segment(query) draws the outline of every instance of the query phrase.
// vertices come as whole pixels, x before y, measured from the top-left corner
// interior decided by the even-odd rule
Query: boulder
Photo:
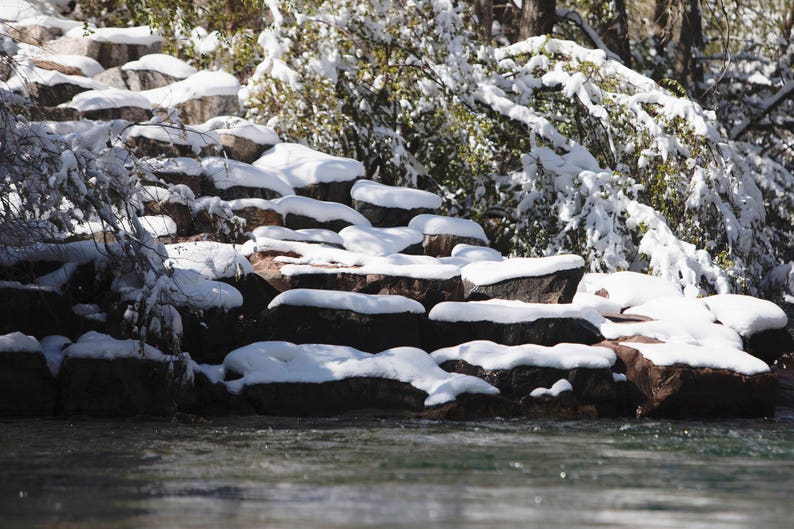
[[[453,401],[427,408],[418,414],[418,417],[435,420],[470,420],[519,417],[527,415],[527,407],[499,395],[475,394],[465,393],[460,395]]]
[[[251,164],[261,157],[264,152],[280,142],[279,137],[273,129],[264,125],[257,124],[236,116],[222,115],[213,118],[204,123],[201,128],[215,131],[220,138],[224,154],[230,159]]]
[[[202,174],[202,168],[200,163],[193,158],[189,157],[178,157],[174,158],[155,158],[146,160],[142,162],[143,167],[148,171],[156,178],[167,184],[176,185],[183,185],[188,187],[194,196],[201,196]],[[170,193],[168,193],[169,197],[164,195],[157,200],[169,199]]]
[[[789,330],[785,328],[780,328],[776,329],[769,329],[761,331],[742,337],[744,346],[744,350],[756,357],[761,359],[769,364],[773,363],[783,355],[787,353],[794,353],[794,340]]]
[[[56,403],[57,391],[56,381],[48,368],[44,355],[39,351],[34,352],[24,351],[0,351],[0,416],[27,416],[50,415],[54,412]]]
[[[481,226],[473,221],[466,219],[428,214],[422,214],[413,218],[409,223],[409,227],[422,232],[424,236],[423,247],[425,255],[440,257],[450,256],[454,247],[460,244],[487,246],[488,240]]]
[[[281,270],[285,263],[274,260],[277,256],[298,257],[296,253],[275,251],[259,251],[249,255],[249,261],[253,265],[255,273],[261,277],[278,291],[282,292],[291,288],[289,284],[281,274]]]
[[[212,380],[201,370],[193,370],[193,382],[184,386],[179,394],[178,407],[180,412],[209,416],[216,416],[232,414],[251,415],[257,412],[242,395],[230,393],[222,381]]]
[[[271,145],[261,145],[250,139],[229,133],[220,132],[219,135],[224,153],[228,158],[246,163],[252,163],[258,159]]]
[[[425,214],[436,214],[437,210],[425,208],[403,209],[396,207],[385,207],[376,205],[361,201],[353,200],[351,205],[371,222],[373,226],[380,227],[396,227],[408,225],[411,219],[418,215]]]
[[[176,107],[180,112],[180,118],[184,123],[191,124],[201,124],[214,117],[220,115],[234,114],[240,111],[240,104],[237,95],[220,95],[210,95],[189,99],[176,105]]]
[[[137,124],[128,129],[126,139],[128,145],[139,152],[142,156],[171,158],[188,157],[196,155],[207,156],[217,153],[220,149],[220,141],[213,132],[206,133],[189,127],[166,123]]]
[[[338,232],[350,225],[369,226],[369,221],[360,214],[346,205],[333,202],[320,201],[309,197],[293,195],[294,196],[285,196],[274,201],[281,210],[284,217],[284,226],[293,230],[319,228]]]
[[[584,261],[581,257],[573,255],[563,255],[551,257],[506,259],[500,262],[483,262],[473,263],[464,267],[461,274],[463,279],[465,298],[473,301],[493,299],[517,300],[530,303],[571,303],[576,292],[578,284],[584,273]]]
[[[668,345],[672,344],[660,344],[655,340],[642,337],[633,337],[630,342],[602,342],[606,346],[611,347],[619,357],[619,370],[624,370],[629,386],[629,397],[631,406],[638,417],[672,418],[676,419],[691,418],[760,417],[773,417],[775,410],[777,383],[775,374],[769,371],[747,374],[724,368],[699,367],[678,363],[670,365],[657,365],[637,349],[641,344]],[[674,347],[688,347],[681,343]]]
[[[17,331],[38,337],[50,335],[62,335],[74,338],[79,331],[77,320],[69,300],[62,294],[51,288],[8,282],[2,282],[0,286],[0,334]]]
[[[55,82],[43,82],[32,81],[26,84],[26,89],[29,97],[40,105],[46,107],[55,107],[61,104],[69,101],[78,94],[93,89],[90,85],[72,80],[78,76],[63,76]]]
[[[156,201],[145,201],[143,213],[150,216],[163,215],[170,217],[175,222],[177,229],[176,235],[181,237],[190,235],[193,230],[193,218],[192,213],[188,205],[179,202],[167,201],[162,202]]]
[[[83,71],[78,67],[66,65],[59,62],[35,58],[30,61],[36,67],[47,70],[52,70],[57,71],[65,75],[81,76],[84,75]]]
[[[86,36],[84,27],[80,26],[70,29],[64,36],[48,42],[48,47],[53,53],[67,55],[80,55],[89,57],[97,61],[105,68],[120,66],[148,54],[159,53],[162,48],[162,38],[152,35],[148,28],[144,27],[116,28],[91,28]]]
[[[246,221],[246,229],[250,230],[262,226],[279,226],[283,225],[283,219],[280,212],[274,207],[268,207],[261,204],[254,204],[248,205],[244,203],[245,199],[233,200],[229,201],[231,207],[236,215]],[[262,202],[268,202],[263,199]]]
[[[354,208],[365,216],[375,227],[391,227],[406,226],[412,218],[422,214],[436,214],[442,203],[441,198],[434,194],[426,191],[404,187],[390,186],[367,180],[358,180],[352,187],[350,193]]]

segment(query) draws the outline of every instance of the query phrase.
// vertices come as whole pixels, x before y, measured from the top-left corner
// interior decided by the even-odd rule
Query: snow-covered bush
[[[468,215],[483,222],[498,246],[523,255],[543,255],[572,250],[586,256],[591,270],[645,269],[683,284],[721,292],[732,289],[759,293],[764,275],[780,261],[773,244],[782,236],[768,226],[762,191],[757,184],[759,166],[724,138],[714,126],[715,115],[597,52],[572,43],[539,36],[501,49],[483,45],[477,37],[477,28],[464,3],[443,0],[291,1],[270,2],[274,22],[258,39],[266,54],[249,85],[250,114],[278,128],[282,137],[307,142],[316,148],[363,160],[370,176],[390,183],[411,184],[441,192],[450,213]]]

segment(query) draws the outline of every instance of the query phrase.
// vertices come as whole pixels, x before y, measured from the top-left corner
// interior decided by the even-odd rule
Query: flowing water
[[[205,425],[147,421],[50,419],[0,422],[0,527],[107,529],[147,527],[226,528],[492,527],[576,528],[580,527],[705,528],[792,528],[794,523],[794,421],[667,422],[663,421],[496,421],[460,423],[365,419],[304,420],[256,417],[213,420]]]

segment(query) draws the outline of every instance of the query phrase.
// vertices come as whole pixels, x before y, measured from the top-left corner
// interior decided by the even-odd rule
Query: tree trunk
[[[486,42],[490,43],[492,36],[493,14],[493,0],[475,0],[473,6],[475,15],[476,15],[482,28]]]
[[[604,42],[608,48],[616,53],[627,67],[631,67],[631,50],[628,29],[628,19],[625,0],[614,0],[613,5],[615,16],[613,20],[609,21],[602,37]]]
[[[702,12],[700,0],[690,0],[688,12],[682,17],[681,33],[675,63],[675,76],[682,86],[691,88],[696,96],[703,79],[702,63],[696,59],[703,44]]]
[[[524,0],[522,7],[521,17],[519,29],[519,33],[521,40],[531,36],[551,34],[555,20],[556,0]]]
[[[654,24],[653,33],[656,40],[656,49],[658,56],[663,57],[665,48],[670,41],[672,36],[672,29],[670,26],[670,18],[671,0],[656,0],[654,15]]]

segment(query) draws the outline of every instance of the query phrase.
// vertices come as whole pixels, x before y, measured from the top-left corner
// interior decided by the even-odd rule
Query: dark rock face
[[[604,340],[597,328],[586,320],[577,318],[544,318],[529,322],[523,322],[506,324],[487,321],[465,322],[450,322],[426,320],[422,333],[423,345],[424,350],[432,351],[476,340],[487,340],[506,345],[534,344],[550,346],[560,343],[578,343],[591,345]]]
[[[251,207],[247,207],[241,209],[235,210],[234,214],[246,220],[246,229],[251,230],[260,226],[283,226],[283,220],[280,213],[274,210],[262,209]]]
[[[410,313],[372,314],[363,314],[350,311],[310,307],[280,305],[268,311],[266,319],[260,322],[261,339],[283,340],[298,344],[319,343],[350,346],[363,351],[375,353],[391,348],[401,346],[420,347],[420,316]]]
[[[474,420],[498,417],[505,418],[523,416],[527,414],[526,408],[520,404],[498,395],[472,394],[460,394],[456,400],[428,408],[419,414],[420,417],[437,420]]]
[[[230,159],[250,164],[257,160],[264,152],[272,147],[272,145],[261,145],[247,138],[230,134],[220,133],[219,135],[224,154]]]
[[[56,404],[57,390],[56,382],[48,368],[44,357],[41,353],[21,352],[7,352],[0,352],[0,416],[30,416],[49,415],[53,413]]]
[[[130,106],[120,106],[111,108],[77,112],[80,118],[85,119],[107,121],[117,119],[125,120],[134,123],[147,121],[152,118],[152,111],[145,108]]]
[[[244,397],[259,414],[268,415],[299,416],[330,416],[361,409],[420,411],[424,409],[424,401],[428,394],[407,383],[389,379],[366,377],[354,377],[346,379],[321,383],[277,383],[250,385],[243,390]]]
[[[459,275],[446,280],[428,279],[423,279],[375,274],[357,274],[340,272],[336,274],[321,273],[296,275],[285,278],[290,288],[304,288],[330,290],[339,290],[369,294],[392,294],[401,295],[420,302],[428,311],[436,304],[446,301],[462,301],[463,288]]]
[[[761,359],[769,364],[773,363],[785,353],[794,353],[794,340],[788,330],[784,328],[782,329],[773,329],[759,332],[748,337],[743,337],[744,350],[754,356]]]
[[[657,366],[635,349],[612,342],[605,342],[601,345],[612,347],[625,369],[628,380],[630,403],[639,417],[672,418],[768,417],[774,415],[776,398],[777,380],[774,373],[764,373],[750,376],[723,369],[697,368],[681,365]]]
[[[175,412],[179,385],[179,381],[187,369],[183,360],[164,362],[135,358],[95,359],[73,358],[66,356],[61,369],[61,403],[64,414],[71,415],[76,414],[98,416],[169,415]]]
[[[284,226],[293,230],[316,228],[326,229],[337,232],[341,231],[344,228],[351,225],[351,223],[341,219],[337,219],[324,222],[319,221],[313,218],[301,215],[297,215],[292,213],[287,213],[284,218]]]
[[[39,337],[56,334],[64,335],[74,339],[81,334],[77,319],[67,298],[61,294],[52,291],[30,288],[14,288],[0,286],[0,335],[16,331]]]
[[[255,273],[250,273],[233,278],[224,278],[219,280],[236,288],[243,296],[243,305],[240,309],[245,317],[257,315],[262,311],[266,309],[268,304],[281,292],[272,286],[263,278]]]
[[[67,83],[62,83],[50,85],[40,84],[36,82],[30,82],[27,86],[28,94],[32,100],[45,107],[53,107],[69,101],[76,95],[91,89],[77,84]]]
[[[518,403],[532,404],[539,400],[528,396],[536,388],[548,388],[561,379],[567,379],[573,387],[571,394],[574,398],[572,403],[576,409],[587,404],[586,416],[594,412],[599,416],[612,417],[616,415],[619,407],[617,402],[618,396],[611,371],[607,369],[594,369],[580,368],[567,371],[549,367],[527,366],[520,366],[507,370],[487,370],[479,366],[472,365],[462,360],[446,361],[440,367],[446,371],[467,374],[483,379],[500,390],[502,396]],[[541,399],[545,406],[547,401]],[[563,416],[569,416],[567,411]],[[558,403],[564,403],[564,399]]]
[[[213,383],[202,372],[194,372],[193,384],[184,387],[179,394],[178,409],[183,412],[205,415],[250,414],[257,413],[243,396],[229,393],[223,383]]]
[[[144,203],[144,215],[165,215],[171,218],[175,223],[177,227],[177,236],[186,236],[193,233],[193,216],[189,207],[185,204],[174,202],[163,202],[152,201]]]
[[[160,53],[162,48],[162,42],[155,42],[148,44],[128,44],[105,42],[100,42],[86,38],[63,37],[49,42],[49,47],[55,54],[66,54],[83,55],[95,59],[106,69],[122,65],[148,54]]]
[[[487,244],[481,240],[468,237],[460,237],[455,235],[445,234],[432,234],[434,235],[425,234],[423,244],[424,254],[429,256],[438,257],[445,257],[450,256],[453,248],[458,244],[465,244],[477,246],[487,246]]]
[[[543,276],[515,278],[488,285],[476,285],[464,279],[465,300],[470,301],[478,301],[492,299],[516,300],[531,303],[571,303],[576,292],[577,287],[584,274],[584,268],[579,268],[560,271]]]
[[[236,114],[239,110],[239,102],[237,96],[225,95],[218,95],[214,96],[208,96],[192,99],[178,105],[177,106],[180,112],[180,116],[183,122],[189,124],[201,124],[216,116],[223,115],[231,115]]]
[[[352,200],[352,206],[371,222],[374,227],[394,227],[407,226],[411,219],[420,214],[438,214],[437,210],[426,208],[404,209],[378,206],[367,202]]]
[[[270,200],[281,197],[281,194],[271,189],[263,187],[256,187],[234,186],[224,189],[219,189],[214,186],[211,180],[204,178],[202,181],[202,186],[201,193],[204,195],[212,195],[217,196],[224,200],[231,200],[247,198],[254,198]]]
[[[296,194],[324,201],[341,203],[351,207],[351,201],[350,192],[354,184],[358,178],[347,181],[335,182],[322,182],[300,188],[295,188]]]
[[[142,136],[128,136],[127,141],[128,145],[149,157],[192,157],[196,155],[193,151],[191,145],[160,141]],[[215,155],[220,149],[220,145],[212,144],[208,138],[207,144],[201,147],[200,156],[206,156]]]
[[[239,308],[228,311],[217,308],[205,310],[200,314],[189,312],[181,312],[183,328],[182,350],[188,352],[193,360],[199,363],[218,364],[222,363],[224,357],[232,350],[245,344],[249,333],[246,329],[246,321]]]

